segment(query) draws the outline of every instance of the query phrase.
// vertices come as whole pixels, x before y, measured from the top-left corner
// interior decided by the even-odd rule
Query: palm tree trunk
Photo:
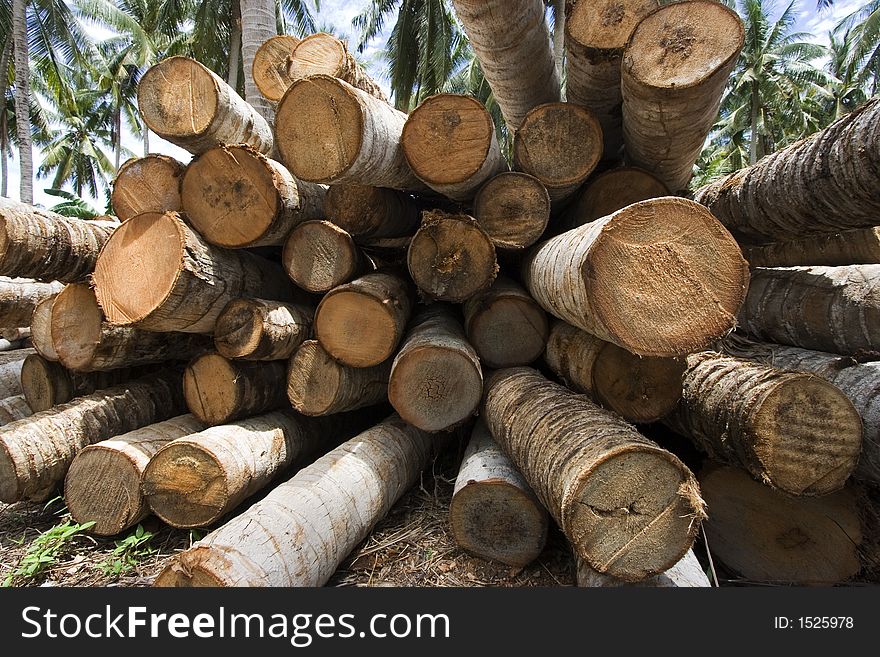
[[[554,19],[553,48],[557,71],[560,81],[562,81],[564,76],[565,30],[565,0],[553,0],[552,4]]]
[[[238,85],[238,81],[239,61],[241,56],[242,34],[242,21],[241,6],[239,0],[232,0],[231,6],[232,16],[232,27],[230,39],[230,44],[228,60],[228,69],[227,82],[231,87],[237,91]]]
[[[751,134],[749,148],[749,161],[750,165],[754,165],[757,161],[757,152],[759,140],[758,131],[758,115],[759,93],[757,83],[753,81],[752,85],[751,96],[750,118]]]
[[[253,78],[252,69],[254,59],[257,49],[268,39],[277,34],[276,7],[274,0],[240,0],[242,23],[242,53],[245,88],[245,98],[271,125],[274,121],[274,110],[268,101],[262,96]]]
[[[143,155],[146,156],[149,154],[150,150],[149,132],[149,128],[144,123],[143,128]]]
[[[12,0],[12,15],[15,81],[15,110],[20,159],[20,201],[33,204],[33,161],[30,114],[29,59],[26,23],[26,0]]]
[[[8,125],[6,95],[8,79],[9,63],[12,46],[12,42],[7,42],[0,54],[0,196],[6,197],[8,190],[8,169],[7,154],[6,150],[8,146]]]
[[[122,112],[121,105],[117,104],[115,111],[114,124],[114,139],[115,161],[115,171],[118,171],[121,163],[121,158],[122,140],[121,136],[122,122]]]

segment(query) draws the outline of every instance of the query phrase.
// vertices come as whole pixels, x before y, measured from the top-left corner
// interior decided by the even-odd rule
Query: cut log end
[[[229,503],[229,493],[223,465],[218,458],[201,445],[185,439],[178,439],[163,447],[150,461],[143,475],[143,489],[153,513],[170,525],[183,528],[207,526],[219,518]]]
[[[605,172],[589,182],[573,207],[568,213],[568,225],[572,228],[600,219],[636,202],[670,195],[669,191],[663,182],[647,171],[630,167],[624,167]]]
[[[263,324],[260,313],[255,312],[254,305],[249,299],[236,299],[228,304],[218,319],[215,327],[214,338],[215,347],[220,354],[227,358],[243,358],[248,356],[256,350],[263,336]]]
[[[348,233],[329,221],[314,220],[304,222],[292,230],[286,241],[282,256],[283,265],[289,276],[298,286],[311,292],[320,293],[326,292],[353,279],[362,270],[363,258],[356,244]]]
[[[96,264],[94,279],[98,301],[108,321],[115,325],[130,325],[144,319],[161,306],[171,293],[184,266],[184,253],[186,242],[183,225],[174,213],[144,213],[120,225],[106,245]]]
[[[182,210],[180,183],[185,167],[173,158],[158,154],[150,154],[144,157],[130,160],[121,166],[112,185],[111,202],[115,215],[123,222],[139,214],[146,212],[155,212],[178,211]]]
[[[627,73],[635,80],[648,87],[677,90],[696,86],[709,78],[739,55],[745,36],[743,23],[736,12],[720,3],[707,0],[695,0],[666,6],[643,19],[635,29],[627,46],[624,63]]]
[[[58,357],[68,369],[87,369],[100,342],[102,333],[103,314],[96,300],[95,292],[86,284],[69,284],[58,295],[52,308],[51,331],[52,338]]]
[[[68,401],[73,397],[73,388],[71,380],[61,365],[47,360],[39,355],[34,354],[27,357],[23,363],[20,375],[22,390],[28,404],[35,413],[47,410],[58,404]]]
[[[273,102],[278,102],[294,80],[288,73],[291,55],[295,47],[300,43],[301,39],[291,35],[276,35],[264,42],[257,50],[254,59],[252,68],[254,81],[263,96]]]
[[[343,366],[338,363],[313,339],[303,343],[291,358],[288,369],[288,399],[295,410],[307,416],[321,416],[329,411],[338,397],[339,390],[344,379]]]
[[[450,526],[455,542],[469,552],[483,558],[498,561],[516,567],[524,567],[540,555],[545,544],[548,522],[546,511],[537,502],[534,497],[508,482],[487,480],[467,484],[455,494],[450,504]]]
[[[163,569],[154,582],[153,587],[174,587],[189,588],[210,587],[215,588],[228,585],[221,574],[223,570],[222,566],[216,570],[211,568],[211,557],[213,550],[209,547],[196,546],[180,555],[177,559]]]
[[[487,295],[473,299],[475,307],[466,307],[465,314],[468,339],[486,366],[493,368],[502,368],[530,364],[543,353],[549,335],[549,324],[546,314],[537,303],[520,290],[507,294],[502,291],[493,296],[493,287]]]
[[[585,537],[577,545],[579,556],[600,572],[628,581],[637,581],[670,568],[688,552],[705,515],[704,506],[697,483],[690,471],[675,457],[660,448],[641,447],[611,453],[583,478],[573,493],[576,504],[570,507],[571,516],[564,522],[573,535]]]
[[[236,373],[234,365],[220,354],[207,354],[198,358],[185,369],[183,378],[184,394],[188,408],[198,418],[210,425],[220,424],[228,419],[230,415],[241,403],[240,390],[236,384]]]
[[[365,295],[356,290],[343,290],[327,295],[322,301],[316,314],[315,335],[322,346],[333,358],[353,367],[368,367],[380,364],[392,356],[402,336],[402,328],[396,318],[396,310],[388,306],[385,299]]]
[[[292,84],[279,105],[276,115],[276,126],[285,126],[285,131],[278,130],[277,145],[285,162],[295,177],[312,182],[331,182],[340,177],[350,168],[361,149],[364,126],[364,110],[354,89],[342,82],[328,76],[314,76],[298,80]],[[315,144],[327,144],[327,148],[318,148]]]
[[[623,48],[638,23],[652,10],[658,6],[658,0],[638,0],[634,1],[612,0],[600,0],[588,2],[578,2],[567,12],[565,29],[567,37],[583,47],[599,51],[618,50]]]
[[[37,352],[46,359],[52,361],[58,361],[58,355],[54,347],[51,330],[52,310],[57,295],[43,300],[35,307],[30,326],[31,328],[31,340],[33,345]]]
[[[474,216],[479,224],[492,240],[497,248],[515,250],[523,249],[537,242],[545,231],[550,218],[551,210],[550,196],[542,182],[532,175],[516,172],[504,172],[489,180],[481,189],[474,201]]]
[[[295,51],[288,68],[288,74],[291,79],[296,80],[314,75],[326,75],[334,77],[340,77],[349,57],[343,42],[338,39],[331,34],[319,32],[308,36],[295,46]]]
[[[138,86],[138,107],[149,128],[161,136],[192,137],[200,135],[207,131],[218,112],[219,100],[219,90],[214,77],[204,65],[185,57],[170,57],[149,69],[143,76]]]

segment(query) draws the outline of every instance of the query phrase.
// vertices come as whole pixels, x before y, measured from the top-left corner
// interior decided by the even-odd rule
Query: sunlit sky
[[[865,4],[867,0],[838,0],[832,9],[818,11],[815,0],[796,0],[796,9],[800,12],[796,30],[810,34],[810,40],[824,44],[828,42],[828,32],[844,17]],[[365,4],[365,0],[321,0],[321,10],[316,16],[317,24],[322,27],[331,25],[337,34],[347,35],[353,48],[357,41],[357,35],[351,24],[352,19],[359,13]],[[394,22],[394,16],[390,16],[383,33],[374,39],[359,58],[366,62],[369,72],[389,91],[387,87],[386,66],[380,57]],[[150,143],[152,151],[168,154],[184,162],[190,160],[190,154],[151,133]],[[12,199],[19,198],[19,165],[16,153],[10,162],[8,192]],[[50,186],[50,181],[39,179],[35,183],[35,203],[45,206],[52,206],[60,200],[45,193],[43,189]],[[123,140],[124,145],[136,155],[142,154],[142,141],[131,133],[126,133]],[[778,1],[773,5],[775,17],[783,11],[787,3]],[[103,208],[105,201],[86,198],[95,208]],[[36,170],[42,158],[42,153],[35,149],[34,160]]]

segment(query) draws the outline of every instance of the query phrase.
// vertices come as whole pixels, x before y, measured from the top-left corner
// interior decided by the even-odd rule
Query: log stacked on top
[[[583,584],[707,585],[692,548],[705,518],[725,568],[747,577],[800,581],[774,554],[747,561],[762,537],[793,523],[826,547],[797,553],[809,581],[842,581],[861,572],[853,547],[822,533],[822,510],[839,508],[851,537],[866,537],[853,478],[879,483],[875,440],[879,383],[869,359],[876,350],[873,289],[880,275],[839,246],[827,266],[777,268],[773,249],[752,273],[740,247],[754,234],[803,238],[809,219],[775,229],[762,214],[735,215],[729,193],[771,207],[764,178],[803,160],[803,146],[696,196],[720,211],[668,194],[685,188],[743,38],[737,15],[717,3],[695,0],[657,8],[657,2],[568,3],[569,103],[562,98],[539,0],[506,3],[453,2],[514,138],[511,162],[505,160],[490,114],[476,99],[447,93],[428,98],[408,114],[395,109],[339,41],[327,34],[269,40],[257,55],[253,78],[278,111],[273,127],[200,63],[176,56],[153,67],[140,82],[139,104],[148,126],[197,156],[186,166],[154,155],[125,165],[113,188],[120,226],[67,220],[26,206],[0,206],[0,275],[28,277],[49,288],[12,305],[28,321],[38,353],[11,359],[0,432],[0,500],[42,499],[63,482],[73,516],[104,536],[121,532],[152,512],[174,526],[214,529],[162,571],[157,585],[321,585],[409,487],[449,435],[469,434],[448,518],[454,540],[473,554],[521,568],[541,553],[551,517],[578,556]],[[879,182],[870,154],[854,153],[854,140],[880,121],[870,106],[812,139],[810,150],[857,158],[859,185]],[[732,474],[694,474],[681,457],[645,436],[640,427],[663,421]],[[758,337],[847,355],[790,353],[775,345],[749,348],[728,336],[738,326]],[[808,206],[813,190],[793,184],[787,193]],[[874,210],[850,188],[854,217]],[[837,176],[825,185],[842,195],[855,183]],[[867,227],[869,223],[828,219],[837,229]],[[839,555],[839,565],[822,570],[819,554]],[[660,106],[678,108],[662,123],[656,117]],[[622,155],[636,167],[609,169]],[[755,505],[757,516],[741,518],[742,505]],[[243,512],[246,501],[262,491],[266,496]],[[785,257],[808,250],[791,243]]]

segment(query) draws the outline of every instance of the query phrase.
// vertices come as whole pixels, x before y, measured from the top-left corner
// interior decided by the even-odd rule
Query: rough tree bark
[[[12,422],[31,416],[33,412],[26,400],[24,394],[12,396],[0,400],[0,426],[4,426]]]
[[[244,76],[245,100],[271,125],[274,119],[274,113],[272,105],[262,96],[256,84],[253,73],[256,54],[261,44],[278,33],[275,0],[240,0],[242,31],[241,36],[242,44],[241,51]]]
[[[33,185],[34,179],[30,109],[31,98],[30,85],[30,71],[26,8],[28,4],[27,0],[12,0],[11,7],[13,55],[15,78],[14,104],[16,121],[16,134],[18,145],[20,165],[20,201],[29,204],[33,203]]]
[[[880,227],[862,228],[835,234],[817,235],[792,241],[773,243],[761,246],[743,246],[743,252],[751,267],[827,266],[842,266],[854,264],[880,264]]]
[[[28,326],[32,320],[35,309],[42,302],[50,299],[61,291],[63,284],[58,282],[48,283],[35,282],[27,279],[21,280],[0,277],[0,328],[11,328]]]
[[[21,373],[24,364],[27,358],[32,354],[31,350],[18,350],[26,353],[16,354],[15,360],[8,360],[0,364],[0,399],[15,396],[22,394]]]
[[[159,154],[151,154],[144,157],[131,159],[124,163],[117,173],[112,185],[111,202],[114,213],[121,222],[144,212],[154,212],[163,213],[167,211],[179,212],[183,209],[180,186],[185,167],[182,163],[171,157]]]

